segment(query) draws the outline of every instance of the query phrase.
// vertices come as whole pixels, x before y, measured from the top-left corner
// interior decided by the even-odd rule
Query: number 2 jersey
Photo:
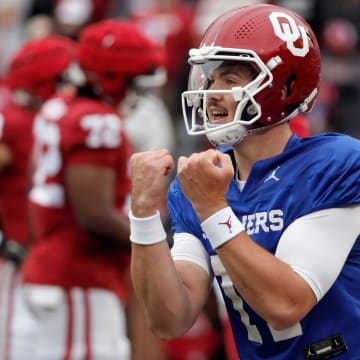
[[[345,135],[329,133],[301,139],[293,135],[282,153],[274,157],[256,162],[253,167],[242,192],[233,178],[227,193],[227,201],[254,241],[274,255],[281,236],[296,219],[319,210],[346,207],[360,203],[360,141]],[[360,359],[359,335],[360,319],[360,235],[356,240],[335,283],[312,310],[300,322],[290,329],[279,331],[274,330],[259,316],[249,306],[234,287],[219,258],[204,235],[197,217],[182,191],[179,181],[176,177],[168,191],[168,208],[175,233],[190,233],[198,238],[208,253],[210,266],[220,286],[228,313],[240,359],[273,359],[281,360],[320,359],[324,357],[316,357],[312,344],[323,346],[322,340],[333,341],[334,347],[342,344],[336,343],[339,335],[348,350],[338,355],[336,359]],[[309,248],[309,255],[321,262],[322,258],[321,253],[313,254]],[[233,155],[232,148],[224,148],[219,150]]]
[[[35,241],[25,261],[23,268],[24,283],[56,285],[68,288],[76,286],[86,288],[101,288],[112,291],[122,298],[126,295],[125,280],[129,262],[129,254],[112,248],[101,236],[91,237],[81,228],[72,211],[67,192],[65,176],[67,167],[81,165],[90,165],[112,169],[116,174],[114,205],[120,213],[127,214],[126,206],[130,191],[130,180],[128,176],[128,159],[130,155],[130,146],[123,132],[123,124],[117,112],[100,102],[85,97],[56,97],[45,103],[34,122],[33,175],[33,182],[30,194],[30,203],[33,216],[33,225],[35,232]]]

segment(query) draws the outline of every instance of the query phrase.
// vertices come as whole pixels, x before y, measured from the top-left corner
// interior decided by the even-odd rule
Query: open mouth
[[[228,112],[225,110],[211,110],[209,114],[210,120],[212,124],[222,123],[226,122],[226,121],[228,117]]]

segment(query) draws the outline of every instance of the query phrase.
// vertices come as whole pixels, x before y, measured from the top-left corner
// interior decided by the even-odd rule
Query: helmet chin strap
[[[238,123],[234,123],[229,126],[225,128],[220,128],[214,131],[206,133],[206,137],[211,144],[215,146],[232,146],[237,144],[243,140],[247,135],[248,131],[244,125]]]
[[[270,129],[284,123],[289,121],[299,114],[310,110],[309,104],[314,100],[318,91],[317,89],[314,89],[310,94],[304,101],[302,104],[301,104],[286,117],[282,120],[271,125],[265,126],[267,125],[258,128],[247,130],[246,134],[243,138],[246,136],[255,134],[261,132],[265,130]],[[232,144],[235,145],[237,144]]]
[[[258,128],[252,129],[247,129],[246,126],[242,125],[238,123],[235,123],[228,127],[219,129],[206,134],[208,140],[212,145],[217,146],[234,146],[239,144],[245,137],[253,135],[275,127],[289,121],[298,114],[302,112],[300,106],[288,116],[282,120],[271,125],[263,126]]]
[[[313,99],[317,92],[317,89],[314,89],[313,91],[307,99],[305,99],[304,103],[301,104],[286,117],[282,120],[271,125],[267,125],[257,128],[248,130],[246,135],[252,135],[277,126],[284,123],[289,121],[299,114],[308,111],[309,107],[308,105]]]

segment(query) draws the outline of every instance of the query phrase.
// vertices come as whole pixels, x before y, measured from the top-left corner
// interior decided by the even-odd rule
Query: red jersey
[[[8,106],[10,104],[11,100],[11,91],[9,87],[6,84],[3,79],[0,78],[0,110],[2,110]]]
[[[119,212],[122,212],[130,192],[130,181],[127,170],[130,147],[123,132],[123,124],[118,114],[110,107],[100,102],[84,98],[65,98],[57,97],[45,103],[34,124],[34,167],[33,184],[30,194],[30,204],[34,216],[35,242],[23,265],[24,282],[56,285],[64,287],[102,288],[115,292],[120,298],[125,295],[124,279],[129,263],[129,254],[112,249],[104,239],[91,237],[78,223],[72,211],[67,192],[65,180],[66,168],[76,165],[91,165],[110,168],[116,172],[115,197],[114,203]]]
[[[10,166],[4,168],[0,176],[0,216],[4,233],[7,238],[17,241],[20,245],[25,245],[28,241],[27,212],[28,178],[28,170],[29,156],[32,145],[32,126],[35,112],[14,104],[10,102],[0,113],[0,142],[6,145],[11,151],[12,162]]]

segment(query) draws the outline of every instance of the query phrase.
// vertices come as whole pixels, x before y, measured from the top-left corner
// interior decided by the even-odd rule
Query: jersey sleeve
[[[175,233],[174,238],[174,243],[171,249],[171,254],[174,261],[188,261],[193,263],[201,267],[205,271],[212,277],[213,275],[210,264],[210,259],[205,249],[202,245],[199,239],[191,234],[187,233]]]
[[[19,141],[19,138],[24,139],[30,138],[29,133],[31,130],[32,123],[34,115],[34,112],[24,109],[26,108],[16,107],[13,105],[4,109],[0,113],[0,141],[10,146],[15,144],[17,145]]]
[[[298,219],[289,226],[282,235],[277,247],[275,256],[291,266],[295,272],[302,276],[312,289],[316,296],[318,301],[323,297],[335,281],[337,277],[340,273],[348,256],[356,241],[360,241],[360,205],[343,208],[335,208],[318,211],[302,217]]]
[[[347,137],[338,136],[337,140],[318,150],[322,154],[315,154],[316,163],[312,164],[312,170],[308,180],[310,199],[314,211],[334,207],[342,207],[360,203],[360,141]]]

